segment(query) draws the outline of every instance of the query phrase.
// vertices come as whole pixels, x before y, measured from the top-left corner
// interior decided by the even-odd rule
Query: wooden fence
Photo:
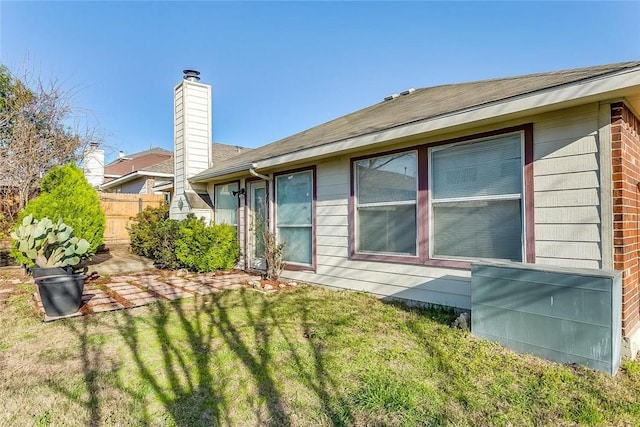
[[[100,193],[101,205],[105,213],[106,219],[106,226],[104,236],[106,245],[113,244],[121,244],[130,242],[127,227],[131,220],[131,218],[135,216],[145,208],[149,206],[156,207],[160,206],[165,200],[165,195],[145,194]]]

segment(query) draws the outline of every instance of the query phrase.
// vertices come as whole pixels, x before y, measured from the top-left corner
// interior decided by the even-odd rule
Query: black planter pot
[[[42,303],[47,316],[55,317],[68,315],[77,312],[81,305],[84,286],[86,276],[78,274],[68,274],[65,269],[42,269],[38,268],[33,270],[34,279],[38,287]]]
[[[70,269],[62,267],[53,267],[47,268],[35,267],[31,267],[30,271],[32,275],[36,281],[40,278],[45,278],[49,276],[55,276],[68,275],[72,272]]]

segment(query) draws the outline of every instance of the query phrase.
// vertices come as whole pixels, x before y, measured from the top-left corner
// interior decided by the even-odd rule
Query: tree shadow
[[[100,319],[71,319],[66,322],[79,341],[85,384],[88,394],[83,403],[90,412],[89,426],[102,425],[109,411],[108,402],[101,401],[99,372],[105,368],[105,347],[93,339],[92,323],[112,329],[124,345],[119,351],[119,363],[112,362],[112,369],[119,370],[117,388],[135,402],[137,422],[155,423],[158,411],[164,412],[175,425],[231,425],[239,423],[235,416],[239,410],[250,411],[254,424],[273,426],[293,425],[298,423],[287,386],[292,381],[310,391],[325,420],[332,425],[347,425],[352,416],[349,404],[339,392],[336,379],[327,371],[325,342],[313,333],[309,302],[302,296],[289,298],[287,310],[298,314],[287,319],[287,328],[281,327],[282,318],[274,310],[280,303],[278,296],[257,294],[250,290],[222,292],[202,297],[150,304],[143,311],[131,310],[99,315]],[[280,371],[283,360],[294,373],[288,377]],[[51,383],[53,389],[70,398],[70,394],[61,387]],[[132,381],[122,379],[126,363]],[[237,383],[239,378],[246,383],[243,390]],[[153,401],[156,407],[148,407],[143,401]]]
[[[110,364],[110,370],[113,371],[117,370],[116,364],[104,355],[104,344],[100,340],[92,339],[92,335],[89,329],[93,319],[84,317],[71,321],[66,321],[66,326],[78,337],[83,376],[83,381],[87,391],[86,399],[77,395],[75,391],[67,389],[62,385],[52,380],[47,381],[48,386],[71,401],[78,402],[87,409],[89,416],[87,425],[92,427],[102,425],[103,414],[104,412],[100,398],[100,386],[98,378],[100,371],[105,369],[105,365]]]

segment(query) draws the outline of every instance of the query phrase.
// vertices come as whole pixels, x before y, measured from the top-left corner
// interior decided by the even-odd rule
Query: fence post
[[[143,203],[142,198],[139,198],[138,201],[138,213],[141,213],[142,211]]]

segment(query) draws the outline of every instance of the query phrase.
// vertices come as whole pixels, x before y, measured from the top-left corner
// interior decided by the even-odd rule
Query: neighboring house
[[[194,200],[213,199],[213,211],[200,202],[194,212],[237,227],[242,249],[242,267],[262,268],[262,248],[255,234],[255,216],[267,216],[271,229],[285,242],[286,278],[461,309],[470,309],[470,265],[477,260],[495,259],[560,266],[616,270],[623,272],[622,332],[631,356],[640,348],[640,319],[638,217],[640,205],[640,61],[403,91],[372,106],[218,163],[208,165],[195,137],[210,132],[210,87],[186,77],[176,88],[176,184]],[[192,202],[183,202],[182,209],[172,205],[172,213],[185,215]],[[200,111],[199,117],[181,114],[186,110]]]
[[[101,191],[134,194],[146,194],[163,193],[170,194],[173,187],[173,152],[160,148],[152,148],[148,150],[125,156],[121,151],[119,158],[104,167],[104,181],[100,186]]]
[[[93,145],[85,157],[85,173],[89,182],[104,192],[134,194],[165,194],[169,199],[174,189],[174,159],[173,152],[160,148],[154,148],[133,154],[125,155],[121,151],[117,159],[101,168],[104,163],[104,152]],[[224,144],[214,143],[210,145],[213,159],[224,160],[247,149]]]

